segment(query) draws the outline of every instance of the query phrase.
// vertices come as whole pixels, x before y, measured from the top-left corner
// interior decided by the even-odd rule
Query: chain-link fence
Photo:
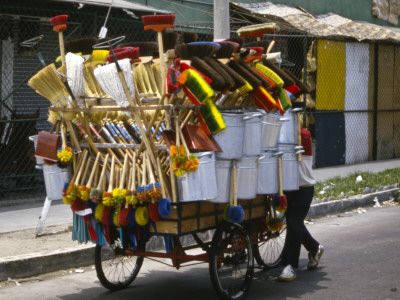
[[[262,36],[264,41],[275,43],[270,53],[280,53],[280,66],[293,75],[308,88],[308,92],[300,96],[304,103],[305,116],[303,124],[311,130],[315,143],[315,166],[320,167],[343,164],[349,164],[378,159],[388,159],[400,156],[399,131],[396,126],[400,122],[398,97],[399,81],[399,46],[391,44],[362,43],[317,39],[298,33],[280,31],[274,34]],[[87,12],[58,10],[49,8],[35,9],[14,8],[4,6],[0,15],[0,143],[0,200],[44,199],[45,191],[42,171],[35,168],[34,147],[29,138],[40,130],[47,130],[51,127],[47,120],[49,102],[37,94],[27,86],[27,81],[46,64],[53,62],[59,55],[59,49],[57,33],[53,32],[49,18],[62,13],[69,15],[68,27],[64,34],[65,41],[91,36],[97,36],[99,29],[104,23],[107,8],[100,8]],[[109,37],[126,36],[125,41],[156,41],[156,34],[151,31],[144,31],[141,19],[134,19],[121,11],[110,16],[107,25]],[[200,28],[195,28],[189,24],[177,24],[175,31],[192,31],[198,33],[198,41],[212,41],[213,31],[211,25]],[[39,44],[29,47],[20,44],[25,41],[38,36],[42,36]],[[255,38],[247,37],[244,41],[245,45],[253,42]],[[232,27],[232,37],[237,31]]]

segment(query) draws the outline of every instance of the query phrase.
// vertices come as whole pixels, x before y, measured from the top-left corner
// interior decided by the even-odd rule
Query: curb
[[[94,264],[94,254],[95,244],[81,245],[67,249],[57,250],[50,252],[41,252],[28,255],[23,255],[0,258],[0,282],[8,280],[8,278],[23,278],[36,276],[47,273],[65,269],[89,266]],[[380,191],[364,195],[358,195],[351,198],[340,200],[335,200],[311,205],[307,218],[318,218],[345,212],[361,207],[373,206],[375,196],[380,202],[389,200],[393,193],[400,190],[400,188],[394,188],[388,190]],[[160,247],[162,243],[161,239],[156,239],[150,247],[155,248]]]

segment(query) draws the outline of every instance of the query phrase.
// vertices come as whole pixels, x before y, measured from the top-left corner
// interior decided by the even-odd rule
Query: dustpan
[[[185,124],[182,129],[183,135],[187,144],[189,149],[194,150],[203,150],[210,151],[223,152],[219,146],[212,136],[207,135],[205,131],[204,131],[202,127],[190,124]]]
[[[219,146],[216,142],[212,137],[207,135],[205,131],[199,126],[189,124],[185,124],[185,125],[182,129],[183,134],[186,142],[190,150],[201,150],[210,151],[223,152]],[[169,130],[163,130],[161,134],[168,147],[175,144],[176,138],[175,131]]]
[[[55,134],[45,131],[40,131],[39,133],[38,131],[37,145],[35,153],[35,157],[36,157],[55,162],[59,161],[58,160],[57,153],[60,146],[61,137],[59,134]]]

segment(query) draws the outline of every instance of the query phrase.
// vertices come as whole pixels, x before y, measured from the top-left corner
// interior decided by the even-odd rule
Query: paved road
[[[307,263],[306,252],[302,250],[300,268],[297,272],[297,279],[290,283],[282,283],[275,281],[280,270],[273,270],[268,272],[257,270],[248,299],[364,299],[400,299],[400,282],[399,278],[400,254],[400,207],[392,208],[369,208],[365,214],[317,219],[314,224],[307,225],[311,232],[327,248],[317,271],[307,271],[305,267]],[[148,300],[189,299],[217,299],[211,285],[206,264],[197,265],[179,270],[146,260],[138,277],[129,289],[112,293],[103,288],[98,281],[94,269],[89,267],[84,273],[59,272],[46,277],[41,277],[41,281],[21,282],[21,286],[11,285],[0,289],[0,299],[28,299],[32,300],[61,299],[67,300],[78,299],[144,299]]]

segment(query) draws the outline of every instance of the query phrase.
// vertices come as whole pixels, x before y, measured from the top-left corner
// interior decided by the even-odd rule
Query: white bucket
[[[69,183],[71,179],[71,172],[70,167],[64,168],[59,168],[56,164],[52,165],[47,164],[43,164],[43,172],[47,196],[48,200],[62,200],[62,193],[65,183]]]
[[[262,122],[261,141],[262,139],[261,145],[261,149],[264,150],[268,150],[274,148],[276,148],[278,143],[279,138],[281,129],[281,125],[280,123],[276,123]]]
[[[217,158],[230,159],[238,159],[242,157],[243,153],[244,129],[244,119],[243,121],[244,114],[236,114],[222,113],[223,118],[227,127],[226,129],[215,134],[213,137],[223,152],[217,152],[216,155]]]
[[[261,134],[261,120],[262,114],[257,112],[252,112],[250,113],[246,113],[246,116],[244,118],[244,137],[243,152],[243,156],[256,156],[261,154],[261,143],[262,139]]]
[[[298,120],[297,116],[297,112],[301,110],[301,108],[297,108],[293,109],[290,109],[286,111],[281,120],[283,121],[282,126],[279,137],[279,144],[298,144],[298,126],[297,122]]]
[[[218,203],[229,203],[230,196],[231,180],[231,175],[232,161],[230,160],[217,159],[216,162],[216,172],[218,191],[218,195],[215,199],[211,199],[211,202]]]
[[[257,164],[258,156],[251,156],[247,157],[243,157],[238,161],[237,166],[237,180],[236,178],[237,186],[237,199],[255,199],[257,192],[257,184],[258,180],[257,175],[258,171],[257,170]]]
[[[204,152],[196,153],[199,160],[199,163],[197,171],[186,173],[182,176],[178,178],[179,200],[182,202],[208,200],[214,199],[218,197],[218,191],[216,175],[215,162],[215,155],[213,151]]]
[[[259,161],[258,175],[257,194],[274,194],[279,192],[278,163],[278,151],[265,151],[260,158]]]
[[[283,191],[291,191],[299,189],[299,171],[298,154],[296,145],[292,145],[278,144],[278,150],[283,152],[282,159],[282,181]]]

